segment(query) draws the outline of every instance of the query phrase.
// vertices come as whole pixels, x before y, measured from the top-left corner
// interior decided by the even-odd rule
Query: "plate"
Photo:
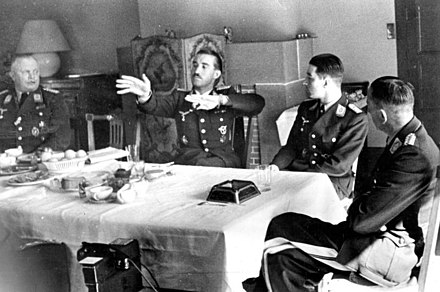
[[[116,201],[116,198],[112,196],[104,200],[96,200],[87,198],[86,202],[94,204],[98,204],[111,203]]]
[[[39,171],[31,172],[14,176],[9,179],[7,183],[11,186],[25,186],[36,185],[41,184],[53,178],[52,174],[51,176],[47,171],[43,171]]]
[[[38,166],[37,165],[25,166],[16,165],[12,166],[3,168],[0,169],[0,176],[4,176],[15,175],[21,174],[37,170],[38,168]]]

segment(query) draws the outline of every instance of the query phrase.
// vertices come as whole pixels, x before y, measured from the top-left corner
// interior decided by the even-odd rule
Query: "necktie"
[[[28,93],[22,93],[19,103],[19,107],[21,107],[26,99],[29,95]]]

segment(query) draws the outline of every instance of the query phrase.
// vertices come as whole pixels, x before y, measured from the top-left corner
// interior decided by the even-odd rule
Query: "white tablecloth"
[[[115,203],[93,204],[79,198],[78,193],[56,192],[42,186],[11,187],[6,184],[8,177],[0,178],[0,219],[5,225],[25,238],[50,239],[66,243],[70,249],[72,257],[70,274],[73,291],[87,291],[80,266],[76,260],[76,253],[82,241],[108,243],[117,238],[135,238],[140,241],[142,262],[152,270],[161,287],[199,291],[242,291],[241,282],[247,278],[258,276],[265,233],[269,222],[276,215],[290,211],[300,212],[335,223],[345,219],[345,213],[328,178],[325,174],[293,172],[279,172],[273,177],[272,190],[239,205],[231,204],[226,206],[203,204],[212,186],[229,179],[256,180],[256,170],[182,166],[175,165],[171,168],[175,174],[146,183],[135,202],[123,205]]]

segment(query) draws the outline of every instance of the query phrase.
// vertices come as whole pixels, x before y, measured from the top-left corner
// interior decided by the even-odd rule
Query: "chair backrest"
[[[249,156],[252,151],[252,138],[253,132],[255,128],[255,124],[254,120],[257,116],[249,116],[247,120],[247,126],[245,131],[245,126],[244,117],[239,117],[235,118],[233,126],[233,136],[232,145],[234,150],[239,156],[241,160],[242,164],[242,168],[250,168]]]
[[[115,115],[97,115],[89,113],[85,113],[85,117],[87,124],[88,141],[89,151],[96,150],[95,143],[95,135],[94,131],[93,122],[97,120],[107,120],[109,123],[109,144],[108,146],[120,149],[122,149],[123,145],[123,138],[124,134],[123,123],[122,119]]]
[[[422,263],[418,280],[419,292],[438,291],[438,276],[440,269],[440,246],[439,237],[440,229],[439,225],[440,219],[440,166],[437,169],[437,178],[433,201],[425,241],[425,245]]]

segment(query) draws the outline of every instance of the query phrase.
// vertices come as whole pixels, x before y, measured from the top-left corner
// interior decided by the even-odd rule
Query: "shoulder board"
[[[405,138],[404,145],[412,145],[412,147],[415,143],[416,139],[416,135],[415,133],[412,133],[408,134]]]
[[[44,88],[42,89],[48,92],[55,93],[53,94],[58,94],[61,92],[59,91],[54,89],[48,88]]]
[[[348,103],[348,107],[357,114],[359,114],[363,112],[361,109],[354,104],[350,103],[349,105]]]
[[[10,90],[6,89],[2,91],[1,90],[0,95],[2,95],[9,92],[9,91]]]
[[[231,85],[222,85],[224,86],[220,86],[216,87],[216,90],[225,90],[231,88]]]
[[[186,92],[189,91],[182,88],[177,88],[177,91],[182,92]]]

